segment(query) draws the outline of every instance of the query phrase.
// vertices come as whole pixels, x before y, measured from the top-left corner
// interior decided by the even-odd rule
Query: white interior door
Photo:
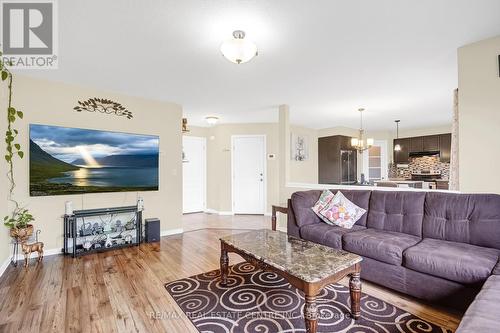
[[[266,168],[266,141],[265,136],[259,135],[253,136],[232,136],[232,158],[233,196],[233,212],[236,214],[264,214],[266,202],[266,176],[265,172]]]
[[[206,207],[206,138],[185,136],[183,138],[183,213],[191,213],[204,211]]]
[[[366,180],[371,181],[379,180],[383,180],[387,179],[388,173],[387,144],[387,140],[375,140],[373,146],[369,149],[363,153],[363,171],[365,175]]]

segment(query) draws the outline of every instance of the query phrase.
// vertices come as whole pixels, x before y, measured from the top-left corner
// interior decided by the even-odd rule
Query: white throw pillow
[[[361,218],[366,211],[365,209],[359,207],[346,198],[339,190],[333,198],[319,213],[325,218],[321,219],[326,223],[349,229],[351,229],[356,222]]]
[[[329,223],[329,222],[320,212],[325,208],[326,208],[330,201],[334,198],[334,194],[329,190],[324,190],[320,196],[318,200],[312,208],[312,209],[318,217],[324,221],[324,222]]]

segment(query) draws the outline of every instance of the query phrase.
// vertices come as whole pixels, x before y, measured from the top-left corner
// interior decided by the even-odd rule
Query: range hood
[[[440,151],[423,151],[421,152],[410,152],[409,155],[410,157],[414,157],[431,156],[438,156],[440,155]]]

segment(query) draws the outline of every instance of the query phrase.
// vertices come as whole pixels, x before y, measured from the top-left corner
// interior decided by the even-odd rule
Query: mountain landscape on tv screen
[[[42,125],[30,125],[30,196],[37,196],[107,192],[158,190],[159,149],[158,137],[132,134],[68,128]]]

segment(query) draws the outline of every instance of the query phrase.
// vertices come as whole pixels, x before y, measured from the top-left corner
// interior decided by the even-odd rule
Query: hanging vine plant
[[[11,236],[18,238],[26,238],[31,235],[33,228],[29,223],[34,220],[33,215],[25,208],[20,206],[14,197],[14,190],[16,186],[14,175],[14,161],[17,157],[21,159],[25,156],[21,146],[16,140],[19,133],[14,124],[19,119],[23,119],[23,112],[16,109],[12,104],[13,90],[13,74],[7,67],[2,57],[2,53],[0,51],[0,69],[2,83],[7,83],[7,108],[6,112],[7,122],[7,128],[5,134],[6,152],[4,158],[8,165],[7,177],[9,181],[9,190],[8,199],[14,206],[11,214],[4,217],[4,225],[11,229]]]

